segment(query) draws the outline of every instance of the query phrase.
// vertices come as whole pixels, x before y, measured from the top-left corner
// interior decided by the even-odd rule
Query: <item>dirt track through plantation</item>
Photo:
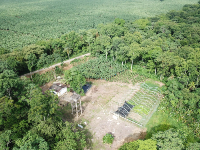
[[[55,64],[47,68],[42,68],[44,69],[37,70],[33,72],[25,74],[19,77],[27,76],[25,77],[27,77],[32,75],[36,73],[41,73],[51,70],[57,66],[60,66],[61,64],[62,63],[59,63]],[[68,62],[68,64],[75,59],[79,59],[84,57],[85,56],[90,56],[90,53],[88,53],[83,55],[67,60],[63,62],[63,64],[67,64]]]

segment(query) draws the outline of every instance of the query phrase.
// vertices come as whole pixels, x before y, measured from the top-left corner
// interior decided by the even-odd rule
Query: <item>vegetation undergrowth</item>
[[[108,144],[112,144],[114,139],[114,136],[112,134],[108,133],[103,137],[103,143]]]

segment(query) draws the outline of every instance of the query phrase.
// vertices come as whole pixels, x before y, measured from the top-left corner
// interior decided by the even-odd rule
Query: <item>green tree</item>
[[[101,45],[101,50],[106,54],[106,58],[107,60],[107,56],[110,50],[111,46],[110,47],[111,41],[111,40],[109,36],[103,35],[98,37],[97,36],[96,42],[99,42],[99,45]]]
[[[72,69],[65,71],[65,79],[67,84],[70,84],[70,86],[76,93],[80,94],[84,92],[82,88],[83,85],[86,84],[86,80],[84,76],[80,74],[76,68],[72,68]]]
[[[87,35],[86,42],[88,43],[89,47],[92,42],[93,44],[96,37],[96,34],[99,32],[95,29],[91,29],[87,31]]]
[[[141,49],[138,43],[133,43],[130,45],[130,49],[127,55],[130,59],[132,61],[131,65],[131,69],[132,71],[133,61],[140,56],[140,53]]]
[[[28,104],[30,108],[28,114],[28,118],[29,122],[33,121],[33,122],[37,123],[41,121],[45,121],[48,118],[53,117],[56,115],[58,107],[58,97],[56,96],[52,93],[48,91],[44,94],[42,93],[41,89],[33,84],[29,84],[27,87],[27,91],[26,95],[21,97],[21,101],[26,101]]]
[[[17,146],[12,149],[14,150],[48,150],[49,148],[48,144],[43,138],[39,136],[35,133],[28,132],[22,139],[19,139],[15,142]]]
[[[200,143],[190,143],[188,147],[187,146],[186,150],[196,150],[200,149]]]
[[[19,72],[17,71],[21,69],[17,67],[19,67],[19,62],[13,57],[10,57],[6,58],[6,60],[2,60],[4,59],[0,60],[0,73],[1,73],[5,70],[13,70],[15,72]]]
[[[22,51],[24,59],[28,60],[31,54],[33,54],[37,57],[35,58],[39,58],[41,54],[45,53],[44,52],[45,46],[41,46],[33,44],[28,46],[27,46],[22,49]]]
[[[32,72],[33,68],[35,67],[37,63],[37,59],[35,55],[36,54],[31,53],[28,57],[27,65],[30,72]],[[32,74],[31,77],[32,79]]]
[[[138,25],[139,29],[144,30],[147,25],[149,24],[149,20],[147,19],[139,19],[133,22],[133,23]]]
[[[77,129],[77,126],[67,122],[65,122],[65,125],[61,128],[61,132],[59,132],[56,136],[56,141],[59,141],[55,144],[57,145],[53,148],[56,150],[60,150],[73,149],[84,149],[84,148],[86,145],[86,139],[85,135],[82,130]]]
[[[65,41],[68,48],[70,48],[72,50],[72,54],[77,54],[82,47],[84,43],[83,39],[82,41],[80,35],[77,33],[73,31],[67,34],[62,36],[61,39]]]
[[[42,54],[37,62],[37,69],[39,69],[45,67],[48,63],[48,59],[47,61],[48,56],[45,52],[44,54]]]
[[[64,51],[62,52],[67,53],[68,57],[69,60],[71,58],[69,57],[72,52],[72,48],[70,46],[68,42],[64,47]]]
[[[116,24],[117,24],[123,27],[125,23],[125,20],[117,18],[116,17],[114,21],[115,23]]]
[[[99,24],[97,28],[100,34],[100,35],[104,35],[108,36],[112,39],[114,37],[120,37],[124,35],[125,29],[125,28],[116,24],[112,23],[104,25],[103,24]]]
[[[157,141],[157,143],[158,149],[163,150],[169,149],[172,150],[182,150],[184,147],[182,139],[180,137],[178,132],[173,129],[168,129],[170,130],[167,130],[163,132],[161,132],[161,131],[155,134],[153,134],[151,139],[155,141]]]
[[[13,143],[12,142],[11,135],[12,131],[10,130],[6,130],[5,132],[0,134],[0,149],[5,150],[9,150],[10,148],[9,149],[9,144]]]
[[[124,45],[124,42],[122,38],[118,37],[114,37],[112,40],[112,42],[111,47],[112,45],[111,50],[111,55],[113,58],[114,61],[115,57],[117,57],[117,54],[120,49],[120,48],[122,45],[123,43]]]
[[[19,88],[19,86],[21,83],[17,75],[14,71],[10,70],[4,70],[4,72],[0,74],[0,89],[1,89],[0,93],[0,97],[2,97],[6,95],[7,95],[11,100],[13,96],[16,96],[14,95],[18,93],[16,93],[18,88]]]

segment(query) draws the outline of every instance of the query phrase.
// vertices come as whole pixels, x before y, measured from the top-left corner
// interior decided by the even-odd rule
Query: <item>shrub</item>
[[[103,137],[103,141],[104,145],[105,143],[109,144],[112,144],[114,139],[114,136],[112,134],[108,133]]]

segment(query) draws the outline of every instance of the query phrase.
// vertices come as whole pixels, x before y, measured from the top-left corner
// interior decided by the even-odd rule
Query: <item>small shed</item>
[[[57,96],[62,96],[63,94],[67,92],[67,86],[64,84],[59,83],[55,83],[48,89],[53,90],[53,93],[59,95]]]

